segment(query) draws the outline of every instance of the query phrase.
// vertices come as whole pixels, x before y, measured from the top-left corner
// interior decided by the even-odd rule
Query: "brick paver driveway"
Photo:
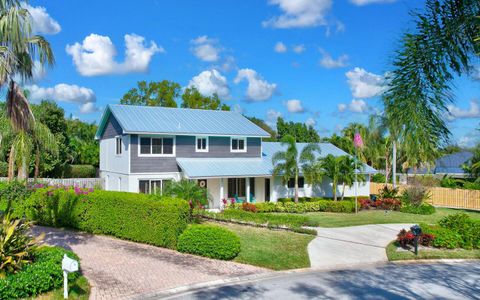
[[[88,279],[92,287],[90,299],[128,299],[157,292],[174,287],[238,276],[249,275],[257,273],[268,272],[267,270],[247,265],[230,262],[208,259],[179,253],[172,250],[126,241],[104,236],[100,236],[77,232],[46,227],[37,226],[33,228],[34,234],[46,233],[44,240],[47,244],[60,246],[73,251],[80,257],[82,272]]]

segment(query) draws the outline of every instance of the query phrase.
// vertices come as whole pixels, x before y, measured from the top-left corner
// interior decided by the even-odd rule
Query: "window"
[[[121,155],[122,153],[122,139],[121,137],[117,137],[116,140],[116,155]]]
[[[231,138],[231,152],[246,152],[246,138]]]
[[[139,191],[140,193],[149,194],[162,194],[164,190],[172,181],[171,179],[166,179],[162,180],[158,179],[153,179],[155,180],[139,180]]]
[[[174,151],[174,138],[170,137],[161,138],[141,137],[140,140],[140,155],[157,155],[161,156],[166,155],[173,155]]]
[[[208,137],[196,137],[196,152],[208,152]]]
[[[288,188],[295,188],[295,182],[294,178],[290,178],[287,184]],[[300,188],[304,188],[304,177],[299,177],[298,180],[298,187]]]
[[[246,196],[245,191],[246,193],[246,179],[244,178],[229,178],[228,181],[228,196],[229,198],[240,197],[244,197]]]
[[[255,179],[256,178],[253,177],[249,178],[250,186],[250,192],[251,196],[255,197]]]

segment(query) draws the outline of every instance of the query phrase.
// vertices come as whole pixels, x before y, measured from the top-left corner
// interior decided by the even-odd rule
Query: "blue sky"
[[[378,96],[384,87],[382,78],[390,68],[390,62],[401,33],[411,26],[409,10],[423,8],[423,0],[318,0],[182,1],[137,1],[133,2],[76,0],[72,1],[31,1],[28,7],[33,17],[35,31],[45,35],[52,44],[56,60],[55,68],[39,72],[35,81],[27,84],[33,102],[46,97],[57,101],[69,114],[89,122],[98,121],[102,110],[108,103],[118,103],[121,96],[140,80],[157,81],[168,79],[179,83],[184,87],[194,85],[204,94],[217,92],[226,103],[250,116],[256,116],[272,123],[279,114],[288,120],[312,123],[322,136],[330,135],[352,121],[365,122],[370,114],[381,110]],[[447,116],[454,142],[471,146],[480,137],[474,129],[479,127],[480,109],[478,100],[480,81],[471,76],[456,80],[456,103],[450,107],[451,114]]]

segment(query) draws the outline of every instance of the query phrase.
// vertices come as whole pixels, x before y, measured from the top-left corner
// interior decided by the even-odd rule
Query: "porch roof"
[[[260,158],[177,158],[177,163],[188,178],[200,178],[233,177],[252,177],[271,176],[271,161],[269,164],[267,160]]]

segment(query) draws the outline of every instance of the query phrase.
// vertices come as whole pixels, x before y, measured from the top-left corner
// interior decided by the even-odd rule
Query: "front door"
[[[269,202],[270,200],[270,180],[269,178],[265,178],[265,202]]]

